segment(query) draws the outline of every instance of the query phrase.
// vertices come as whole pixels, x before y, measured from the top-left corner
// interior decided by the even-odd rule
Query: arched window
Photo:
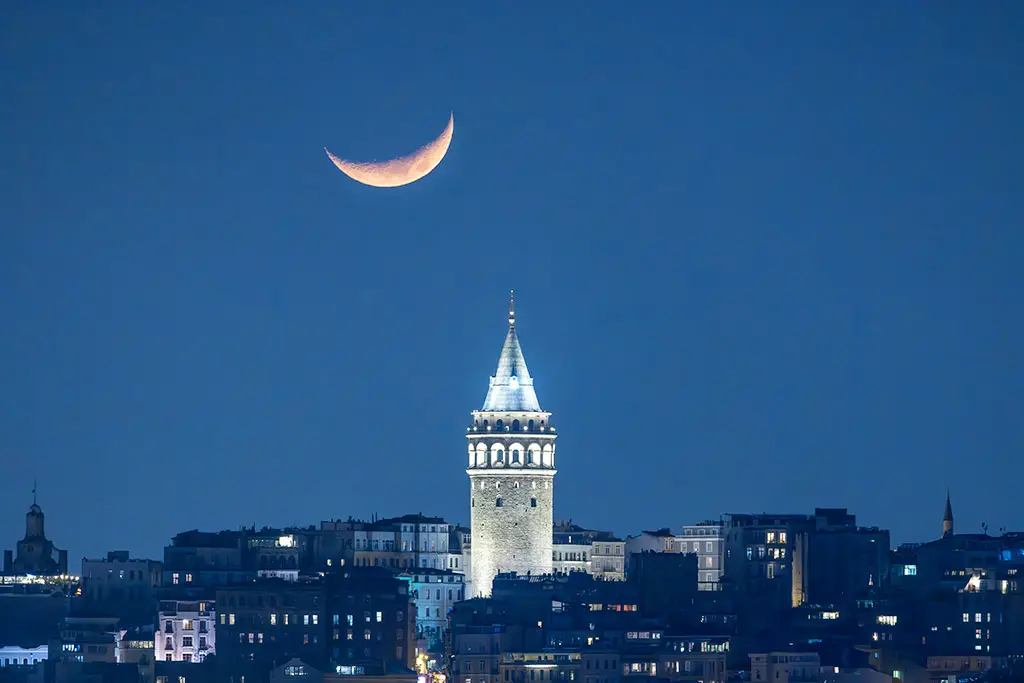
[[[483,422],[483,427],[486,429],[489,425],[488,419],[487,421],[486,418]]]
[[[496,500],[496,507],[503,507],[503,499],[499,496]]]
[[[503,420],[500,419],[496,421],[496,429],[500,431],[503,429],[503,424],[504,426]]]
[[[526,457],[526,465],[530,465],[534,464],[534,458],[533,453],[532,451],[528,451]]]
[[[514,419],[512,425],[512,431],[516,432],[520,431],[520,422],[518,419]]]
[[[537,506],[537,500],[535,497],[531,497],[531,503],[530,501],[531,507],[536,508]]]
[[[532,419],[528,421],[528,429],[529,431],[533,431],[535,427],[534,419],[533,421]]]
[[[520,463],[520,451],[515,449],[512,453],[512,464],[516,464]]]
[[[513,482],[513,488],[515,489],[519,489],[520,486],[518,481],[514,481],[516,482]]]

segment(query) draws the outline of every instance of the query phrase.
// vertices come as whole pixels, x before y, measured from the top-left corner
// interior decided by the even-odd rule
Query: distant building
[[[810,604],[851,603],[881,589],[889,579],[889,535],[887,531],[856,526],[856,517],[844,509],[816,508],[814,515],[744,514],[726,515],[724,528],[726,552],[724,563],[725,577],[741,596],[764,599],[777,608]]]
[[[140,623],[151,623],[156,602],[156,591],[162,583],[162,564],[158,561],[130,557],[128,551],[111,551],[102,559],[82,558],[81,594],[77,611],[96,616],[116,616],[126,621]]]
[[[762,654],[751,653],[751,676],[750,680],[754,683],[817,683],[819,679],[821,661],[818,652],[770,652]]]
[[[164,548],[162,584],[166,598],[206,598],[212,600],[217,587],[256,578],[256,571],[247,569],[244,563],[246,540],[241,531],[204,532],[193,530],[180,533],[174,536],[170,545]]]
[[[58,549],[45,535],[45,516],[41,508],[36,502],[35,497],[26,516],[26,531],[23,539],[17,543],[17,555],[8,550],[4,550],[4,574],[11,575],[61,576],[68,574],[67,550]]]
[[[48,647],[45,643],[34,647],[28,647],[16,645],[6,645],[0,646],[0,667],[11,667],[13,666],[34,667],[37,663],[46,661],[48,657]]]
[[[221,587],[217,592],[218,680],[261,679],[282,662],[295,658],[321,671],[333,670],[339,666],[375,667],[386,661],[410,668],[415,658],[415,615],[409,593],[409,583],[394,577],[381,568],[344,568],[321,577],[302,577],[296,582],[273,579],[260,579],[241,585]]]
[[[547,574],[552,571],[552,536],[556,433],[550,422],[551,414],[541,409],[518,338],[513,300],[510,304],[508,329],[495,374],[491,379],[482,409],[472,412],[472,423],[467,429],[472,541],[472,590],[475,595],[490,596],[492,580],[500,572]]]
[[[573,524],[571,520],[557,520],[553,526],[553,558],[552,569],[557,574],[565,574],[578,571],[587,573],[603,580],[625,580],[625,542],[609,531],[592,530]]]
[[[426,651],[433,653],[443,652],[444,638],[447,631],[448,615],[455,603],[465,599],[464,575],[452,571],[428,569],[424,568],[401,574],[399,578],[407,579],[411,585],[411,592],[414,603],[417,639],[425,642]]]
[[[454,527],[441,518],[425,516],[421,514],[411,514],[398,517],[373,520],[369,522],[350,519],[346,521],[335,520],[321,522],[318,534],[320,547],[318,565],[320,569],[343,567],[381,567],[399,571],[407,571],[416,568],[463,571],[463,561],[458,547],[451,547],[451,531]]]
[[[48,659],[65,663],[100,663],[117,664],[117,646],[120,635],[119,622],[118,618],[98,617],[66,617],[59,638],[51,643]]]
[[[720,580],[723,573],[725,548],[725,540],[723,532],[723,523],[719,521],[706,521],[695,525],[687,525],[682,527],[680,534],[675,537],[674,544],[679,552],[696,554],[698,565],[698,590],[705,591],[720,590]]]
[[[216,615],[215,602],[211,600],[189,601],[166,600],[160,602],[160,606],[157,626],[154,636],[156,661],[201,663],[207,656],[216,653]]]
[[[625,541],[609,533],[607,536],[600,535],[593,538],[591,550],[591,573],[595,578],[604,580],[621,581],[625,580]]]

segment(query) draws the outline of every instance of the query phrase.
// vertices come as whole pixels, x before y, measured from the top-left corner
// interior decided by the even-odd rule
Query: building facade
[[[472,413],[473,422],[467,429],[470,487],[473,595],[489,596],[494,577],[500,572],[546,574],[552,571],[552,536],[556,433],[550,422],[551,414],[541,409],[517,334],[513,300],[510,304],[508,332],[482,408]]]
[[[695,525],[682,526],[680,535],[675,539],[679,552],[686,553],[693,553],[698,555],[698,589],[704,591],[720,589],[720,580],[723,573],[724,549],[723,522],[707,521]]]
[[[167,600],[160,603],[159,618],[154,636],[155,660],[160,661],[191,662],[202,662],[206,657],[216,652],[216,613],[213,601],[189,601]]]
[[[423,646],[428,652],[435,653],[443,652],[445,635],[447,630],[448,615],[455,603],[465,599],[464,575],[451,571],[428,569],[419,569],[399,576],[410,581],[412,598],[414,602],[416,632],[417,640],[423,641]]]

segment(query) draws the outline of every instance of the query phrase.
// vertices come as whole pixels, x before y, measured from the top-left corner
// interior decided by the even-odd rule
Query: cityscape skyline
[[[153,558],[178,530],[317,523],[333,517],[426,513],[468,525],[464,434],[471,411],[480,408],[502,339],[506,291],[515,287],[520,332],[543,405],[557,416],[560,454],[555,516],[624,535],[735,512],[800,512],[823,506],[848,508],[862,524],[890,529],[894,545],[937,536],[949,486],[960,532],[1024,528],[1015,481],[1024,480],[1024,435],[1017,427],[1017,397],[1024,382],[1024,319],[1015,313],[1024,284],[1023,129],[1022,4],[747,7],[670,3],[640,9],[580,4],[411,8],[397,15],[384,7],[311,2],[300,13],[268,5],[240,11],[123,4],[50,8],[18,2],[0,27],[0,91],[10,94],[0,122],[10,144],[0,151],[0,414],[0,535],[7,547],[20,537],[34,479],[52,540],[76,559],[120,548]],[[383,191],[350,181],[323,152],[325,146],[354,159],[393,158],[429,140],[452,110],[460,122],[442,163],[415,184]]]
[[[371,511],[365,514],[338,514],[323,516],[316,520],[300,520],[283,523],[260,520],[224,526],[197,527],[199,531],[235,530],[250,527],[257,528],[319,527],[321,522],[345,518],[365,521],[411,514],[423,514],[440,517],[454,525],[469,526],[469,514],[464,521],[460,516],[448,516],[436,510],[422,509],[418,510]],[[698,514],[691,519],[672,523],[662,522],[627,530],[613,529],[624,537],[667,528],[673,533],[679,532],[680,528],[708,520],[720,520],[729,514],[801,514],[795,509],[760,510],[759,509],[721,511],[716,514],[702,515]],[[515,361],[508,354],[518,354],[519,363],[524,363],[518,339],[513,338],[514,351],[510,352],[508,338],[502,348],[496,374],[515,375]],[[127,550],[140,557],[160,557],[164,547],[172,535],[181,531],[177,529],[171,531],[167,538],[150,552],[137,550],[133,548],[118,547],[81,555],[82,558],[96,558],[111,550]],[[950,511],[952,487],[946,486],[941,531],[936,537],[941,537],[945,532],[947,522],[951,524]],[[1003,524],[993,526],[983,520],[976,532],[1000,535],[1003,530],[1014,527]],[[926,532],[920,536],[906,539],[893,539],[893,548],[902,543],[921,543],[934,539]],[[533,390],[533,380],[523,364],[520,370],[527,375],[532,404],[526,408],[539,410]],[[494,390],[493,378],[483,405],[486,412],[497,410],[497,403],[492,402],[490,398]],[[513,297],[510,302],[508,311],[509,335],[513,333],[515,326],[515,306]],[[588,523],[587,519],[566,515],[555,514],[554,519]],[[37,505],[38,480],[33,480],[31,489],[32,507]],[[820,502],[806,508],[842,508],[839,504]],[[872,522],[868,525],[891,531],[885,524]],[[960,533],[972,533],[961,526]],[[856,514],[863,515],[863,511],[851,510]],[[520,386],[516,383],[514,389],[519,392]],[[475,411],[474,417],[480,417]],[[596,528],[601,525],[589,525]]]

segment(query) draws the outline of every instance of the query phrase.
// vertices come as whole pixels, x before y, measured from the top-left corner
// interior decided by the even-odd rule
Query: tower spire
[[[942,526],[943,532],[942,536],[945,538],[954,534],[954,519],[951,504],[950,491],[947,486],[947,494]]]
[[[35,478],[33,481],[33,487],[32,491],[33,497],[33,505],[37,505],[37,481]]]
[[[514,289],[510,289],[509,319],[509,323],[510,327],[514,327],[515,323],[515,310],[514,293]]]

